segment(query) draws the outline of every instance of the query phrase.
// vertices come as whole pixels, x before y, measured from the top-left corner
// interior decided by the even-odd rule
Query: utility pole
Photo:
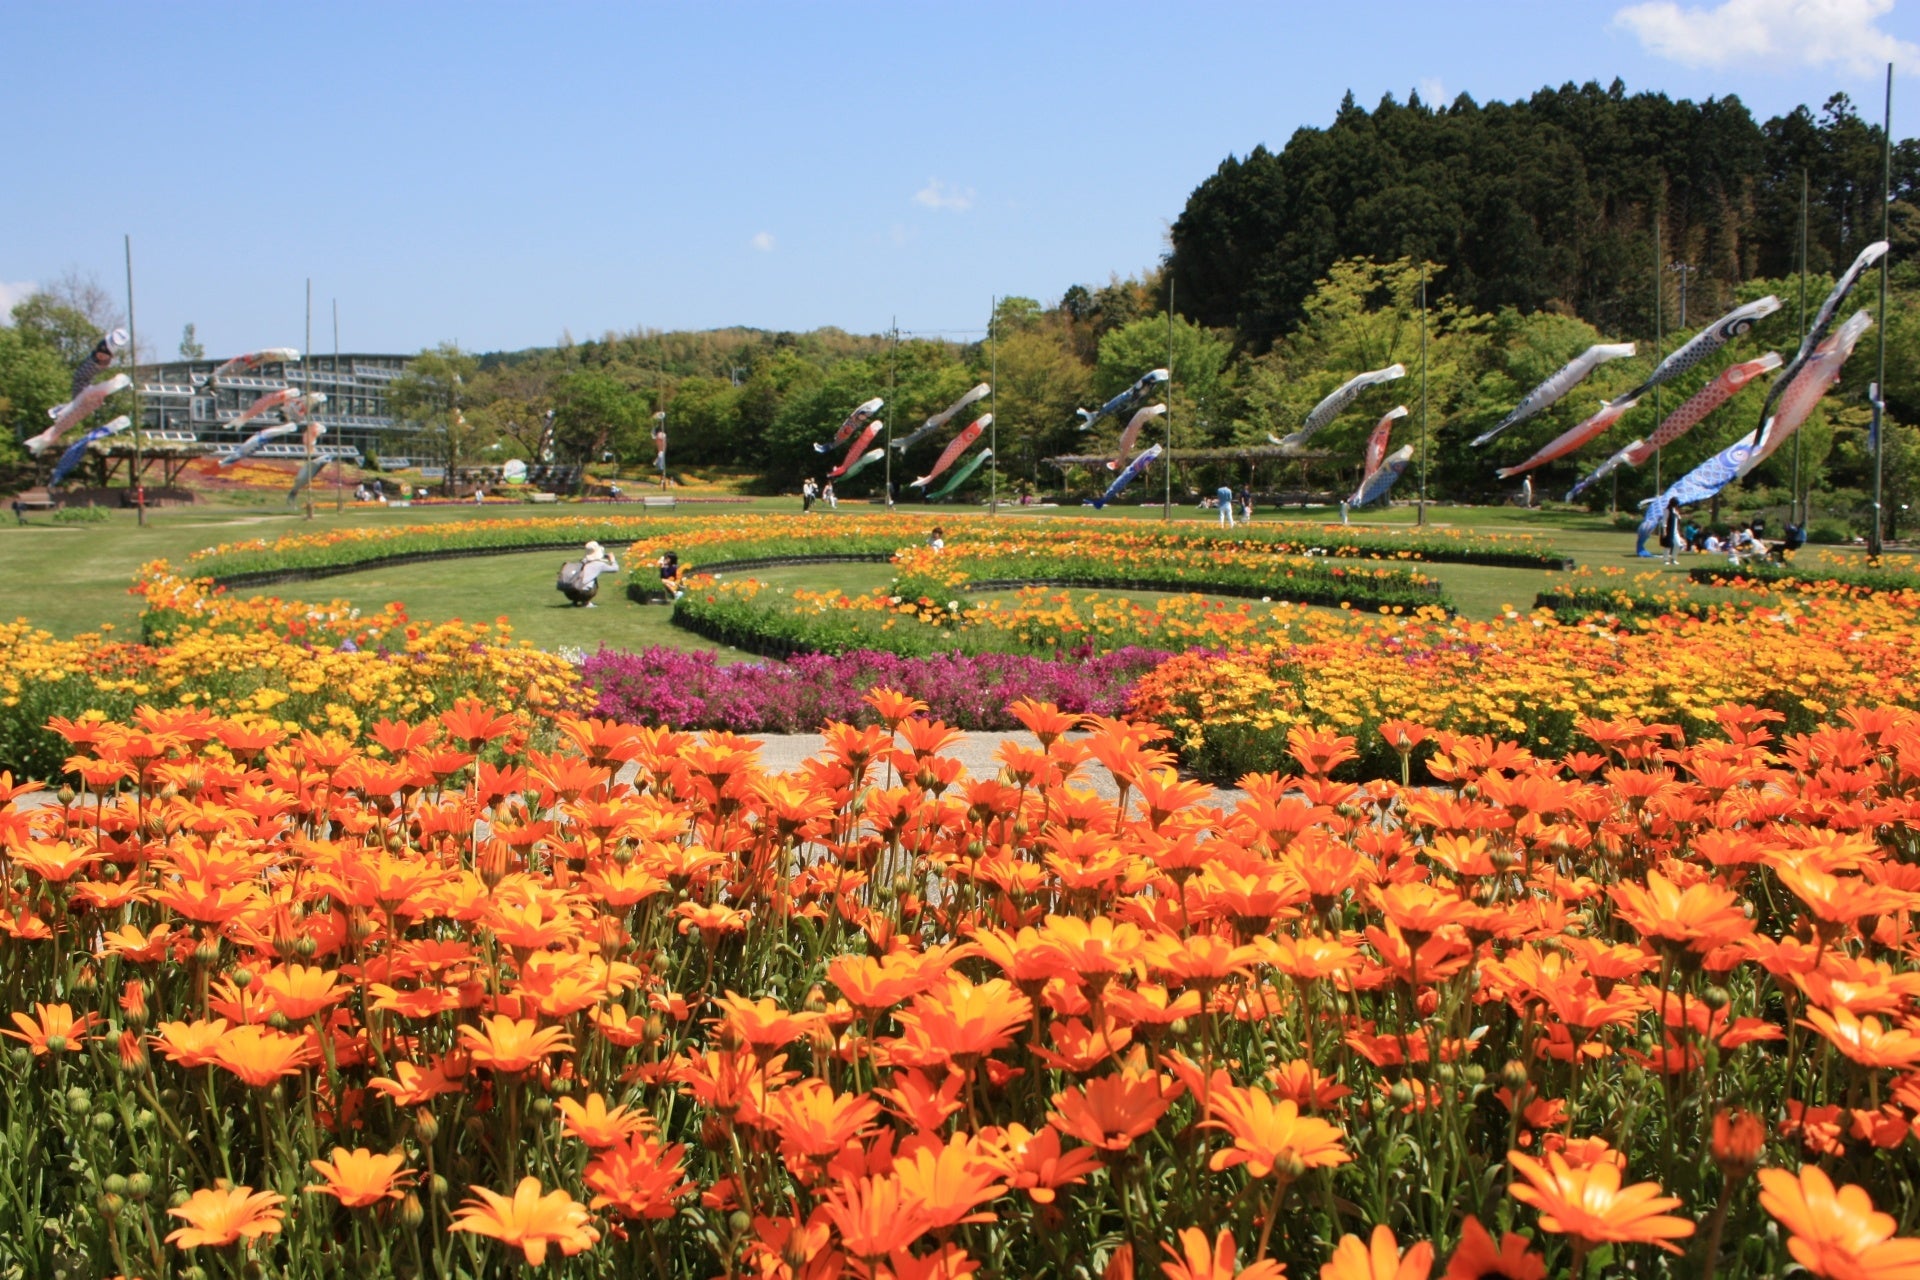
[[[1163,498],[1163,521],[1171,521],[1171,498],[1172,458],[1171,429],[1173,419],[1174,385],[1174,323],[1175,281],[1169,273],[1168,323],[1168,375],[1166,396],[1168,412],[1164,415],[1165,431],[1165,454],[1163,461],[1165,468]]]
[[[128,364],[132,382],[133,404],[132,425],[133,443],[132,470],[130,478],[130,496],[134,501],[137,525],[144,526],[145,507],[142,474],[142,438],[144,430],[140,400],[140,388],[137,361],[138,350],[134,316],[134,296],[130,236],[129,232],[124,237],[127,285],[128,313]]]
[[[1884,417],[1888,280],[1888,255],[1882,254],[1880,272],[1877,377],[1872,393],[1873,405],[1873,520],[1869,551],[1871,557],[1878,558],[1884,551],[1884,524],[1883,487],[1885,427]],[[1882,240],[1889,240],[1891,192],[1891,98],[1894,68],[1890,61],[1887,70],[1883,124],[1883,167]]]
[[[990,356],[989,409],[990,419],[989,434],[990,514],[998,517],[997,472],[999,457],[997,450],[997,427],[998,423],[997,406],[997,295],[990,298],[990,311],[988,341]]]
[[[1427,309],[1428,269],[1423,260],[1420,301],[1421,339],[1421,387],[1419,488],[1416,525],[1424,528],[1426,517],[1428,462],[1428,319]]]
[[[1667,269],[1675,273],[1679,282],[1679,322],[1683,331],[1687,325],[1687,293],[1690,276],[1696,272],[1696,268],[1690,263],[1676,262],[1668,265]]]

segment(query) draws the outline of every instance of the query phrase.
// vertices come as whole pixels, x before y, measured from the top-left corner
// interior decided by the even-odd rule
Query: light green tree
[[[418,426],[408,450],[443,460],[449,471],[475,461],[474,446],[491,443],[492,422],[469,420],[464,411],[468,386],[478,367],[477,359],[451,342],[421,351],[389,388],[389,402],[396,419]]]

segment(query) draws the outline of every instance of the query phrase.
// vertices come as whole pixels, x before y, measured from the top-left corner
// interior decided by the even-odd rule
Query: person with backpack
[[[584,556],[580,560],[567,562],[561,569],[555,587],[576,607],[594,607],[598,579],[605,572],[618,570],[618,561],[595,540],[585,543]]]

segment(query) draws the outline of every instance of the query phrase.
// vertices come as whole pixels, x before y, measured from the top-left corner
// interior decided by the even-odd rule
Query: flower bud
[[[416,1229],[423,1223],[425,1215],[423,1206],[417,1194],[409,1190],[403,1197],[399,1211],[399,1218],[402,1225],[410,1230]]]
[[[92,1115],[90,1123],[95,1131],[102,1134],[110,1133],[114,1129],[116,1122],[115,1117],[110,1113],[103,1112]]]
[[[415,1111],[413,1129],[415,1138],[424,1145],[431,1145],[437,1138],[439,1131],[439,1123],[433,1112],[425,1108]]]
[[[1717,1011],[1726,1007],[1731,1001],[1731,993],[1724,987],[1717,985],[1708,985],[1701,993],[1701,1003],[1710,1010]]]
[[[450,1192],[450,1185],[448,1180],[444,1175],[435,1174],[431,1180],[429,1187],[430,1195],[437,1200],[444,1200]]]
[[[108,1176],[103,1182],[103,1189],[108,1193],[114,1195],[125,1195],[128,1189],[128,1178],[118,1174]]]
[[[1529,1083],[1529,1074],[1526,1064],[1517,1058],[1507,1062],[1502,1069],[1501,1078],[1503,1085],[1509,1089],[1518,1092],[1526,1088]]]
[[[68,1111],[76,1116],[84,1114],[90,1109],[91,1101],[91,1096],[86,1089],[76,1086],[66,1092],[65,1100]],[[51,1038],[48,1045],[51,1047]]]
[[[153,1188],[153,1180],[151,1176],[143,1172],[137,1172],[128,1176],[126,1180],[126,1194],[136,1202],[144,1201],[151,1193]]]
[[[751,1216],[744,1211],[736,1209],[729,1217],[729,1228],[735,1236],[741,1235],[750,1229],[752,1222]]]

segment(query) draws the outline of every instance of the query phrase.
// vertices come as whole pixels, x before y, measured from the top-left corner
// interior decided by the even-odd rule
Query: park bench
[[[25,525],[27,511],[51,511],[57,509],[58,504],[44,488],[23,491],[11,500],[14,513],[18,522]]]
[[[673,510],[676,505],[676,497],[671,494],[654,494],[652,495],[642,495],[641,500],[644,510],[660,509]]]

